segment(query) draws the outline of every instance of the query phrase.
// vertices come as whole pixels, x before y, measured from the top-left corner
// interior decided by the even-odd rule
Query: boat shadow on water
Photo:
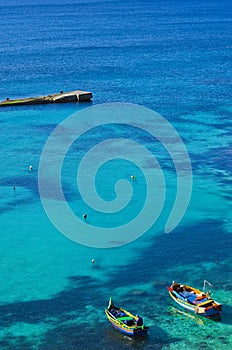
[[[113,343],[117,343],[118,346],[119,344],[128,346],[129,344],[132,345],[136,345],[139,347],[140,345],[143,346],[147,343],[149,335],[143,336],[137,336],[131,337],[119,332],[114,332],[116,331],[112,328],[108,328],[106,334],[107,334],[107,338],[109,338],[111,339]]]
[[[105,335],[109,342],[115,346],[111,349],[118,349],[122,350],[127,349],[140,349],[147,350],[145,349],[161,350],[165,344],[169,344],[177,342],[181,340],[179,339],[170,338],[166,332],[162,329],[156,326],[152,333],[145,336],[137,336],[131,337],[116,331],[112,328],[107,329]]]
[[[220,322],[223,324],[232,325],[232,307],[231,305],[223,304],[223,310],[220,316]],[[216,318],[215,321],[217,321]]]
[[[177,309],[175,306],[170,306],[168,310],[169,313],[176,316],[186,320],[192,321],[201,326],[203,326],[212,321],[215,322],[221,322],[222,320],[222,319],[221,315],[217,315],[213,317],[208,318],[200,316],[189,311],[185,311]]]
[[[201,315],[194,314],[191,312],[180,310],[174,306],[170,306],[168,310],[170,313],[183,318],[195,321],[196,323],[200,325],[204,325],[209,322],[219,322],[223,324],[232,325],[232,306],[230,305],[223,304],[223,310],[221,314],[220,315],[216,315],[212,317],[208,318],[200,316]]]

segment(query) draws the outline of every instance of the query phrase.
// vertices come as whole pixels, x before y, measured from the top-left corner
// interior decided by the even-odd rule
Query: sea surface
[[[115,0],[26,1],[18,2],[11,0],[0,2],[0,99],[42,95],[78,89],[93,92],[92,103],[78,103],[0,108],[0,277],[0,350],[161,349],[228,350],[232,348],[232,210],[231,206],[232,162],[232,2],[225,0],[167,0],[163,1]],[[83,221],[82,214],[87,213],[86,224],[109,227],[130,221],[143,207],[146,182],[142,169],[123,159],[114,159],[106,164],[96,182],[96,187],[106,201],[115,197],[115,181],[121,178],[128,181],[134,194],[128,209],[108,219],[106,214],[99,215],[94,208],[87,207],[77,190],[76,172],[78,164],[91,145],[119,135],[122,139],[132,136],[146,148],[153,151],[164,174],[166,187],[165,203],[157,220],[141,237],[131,243],[112,248],[98,248],[86,246],[69,239],[57,230],[46,214],[41,201],[38,182],[41,155],[48,138],[56,127],[70,116],[101,104],[117,102],[143,106],[156,112],[168,121],[183,140],[191,161],[193,182],[191,198],[185,215],[172,232],[165,234],[165,226],[175,199],[178,184],[175,165],[166,150],[142,132],[115,124],[87,133],[67,154],[62,173],[65,197],[70,208]],[[171,303],[166,287],[174,280],[202,289],[204,279],[213,284],[212,296],[224,306],[221,317],[214,320],[202,318],[179,310]],[[125,337],[112,328],[103,313],[111,295],[115,304],[141,315],[150,327],[148,337],[136,340]],[[144,219],[154,215],[151,210]],[[54,197],[54,209],[59,199]],[[52,177],[47,185],[52,186]]]

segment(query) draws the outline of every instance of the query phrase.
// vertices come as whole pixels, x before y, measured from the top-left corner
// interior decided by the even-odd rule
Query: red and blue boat
[[[174,282],[167,288],[170,296],[174,302],[183,308],[198,315],[206,317],[212,317],[220,314],[222,310],[222,305],[217,302],[211,298],[209,291],[207,292],[199,290],[190,286]],[[204,281],[204,291],[205,287],[205,284],[210,282]]]
[[[143,322],[143,318],[138,315],[134,315],[127,311],[121,308],[116,307],[112,302],[112,299],[110,298],[109,304],[107,309],[105,309],[105,313],[109,321],[115,329],[127,335],[128,336],[144,336],[147,334],[149,327],[144,325]]]

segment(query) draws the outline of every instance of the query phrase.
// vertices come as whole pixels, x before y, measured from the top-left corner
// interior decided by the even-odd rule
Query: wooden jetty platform
[[[91,101],[92,97],[92,93],[90,92],[76,90],[74,91],[68,92],[60,91],[59,93],[43,96],[15,99],[12,100],[8,98],[5,100],[0,102],[0,107],[3,106],[8,106],[27,105],[44,104],[55,103],[59,103],[80,102],[86,102]]]

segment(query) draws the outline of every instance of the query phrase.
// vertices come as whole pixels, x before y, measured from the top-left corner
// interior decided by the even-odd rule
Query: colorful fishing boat
[[[210,291],[205,292],[205,287],[206,283],[212,286],[210,283],[205,280],[204,285],[203,291],[197,289],[190,286],[174,282],[167,288],[171,297],[177,304],[185,309],[201,316],[208,317],[219,315],[222,309],[222,305],[217,302],[210,297]]]
[[[144,336],[147,334],[149,327],[144,325],[143,322],[143,318],[138,315],[134,315],[127,311],[121,308],[116,307],[112,302],[112,299],[110,298],[108,307],[109,308],[105,309],[105,313],[109,321],[115,329],[116,329],[125,334],[129,336]]]

